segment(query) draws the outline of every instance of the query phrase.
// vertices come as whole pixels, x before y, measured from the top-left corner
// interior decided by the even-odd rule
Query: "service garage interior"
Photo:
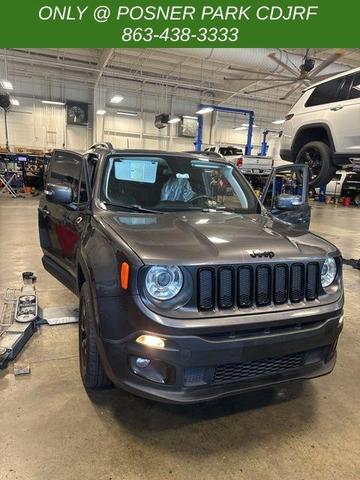
[[[360,379],[359,305],[360,287],[360,49],[129,49],[1,49],[0,56],[0,397],[1,479],[66,479],[83,478],[104,480],[218,478],[275,480],[289,478],[297,480],[359,479],[360,475]],[[79,371],[79,297],[44,268],[38,224],[38,204],[48,193],[47,177],[53,154],[64,150],[80,154],[113,151],[151,151],[155,159],[163,152],[176,152],[178,156],[200,155],[202,162],[228,161],[241,172],[259,199],[273,177],[274,193],[285,169],[294,163],[307,165],[294,177],[308,180],[307,191],[297,190],[297,199],[305,198],[311,210],[310,232],[332,243],[342,254],[345,303],[334,371],[318,378],[294,381],[183,406],[150,399],[121,388],[85,389]],[[207,247],[212,256],[226,246],[226,223]],[[139,210],[138,228],[152,230],[155,214],[149,210],[147,220]],[[272,262],[272,251],[259,252],[255,244],[253,255]],[[147,246],[157,242],[168,246],[169,238],[147,237]],[[238,236],[239,262],[243,260],[241,229]],[[119,281],[127,284],[127,271],[121,268]],[[177,180],[187,180],[187,173],[177,173]],[[100,263],[103,251],[93,252]],[[198,226],[205,228],[206,221],[198,218]],[[317,125],[311,130],[303,127],[312,122]],[[166,223],[167,211],[157,221]],[[21,313],[21,301],[29,302]]]

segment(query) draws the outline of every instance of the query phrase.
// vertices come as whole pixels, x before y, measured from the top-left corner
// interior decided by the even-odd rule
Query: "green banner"
[[[147,47],[157,48],[178,47],[200,48],[219,47],[305,47],[356,47],[360,44],[359,35],[360,1],[309,0],[288,1],[244,0],[178,0],[174,1],[158,0],[80,0],[76,1],[52,0],[2,0],[1,19],[0,47]]]

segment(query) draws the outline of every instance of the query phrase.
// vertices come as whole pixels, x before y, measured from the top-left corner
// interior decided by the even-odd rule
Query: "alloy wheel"
[[[299,159],[299,163],[303,163],[308,165],[309,169],[309,173],[310,181],[315,180],[319,175],[321,171],[322,166],[322,162],[321,153],[316,147],[310,147],[304,151]]]

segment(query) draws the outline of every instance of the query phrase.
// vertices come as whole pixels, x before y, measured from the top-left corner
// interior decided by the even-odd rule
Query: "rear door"
[[[49,170],[46,178],[45,191],[40,201],[39,208],[39,229],[41,246],[45,255],[49,257],[63,269],[70,273],[74,273],[74,265],[75,253],[79,238],[79,226],[76,219],[80,216],[78,209],[79,202],[80,182],[83,164],[81,155],[73,152],[55,150],[50,161]],[[51,200],[51,197],[46,195],[47,188],[53,184],[71,187],[73,192],[73,203],[69,205],[58,204]]]
[[[336,149],[336,153],[344,153],[350,156],[353,154],[359,157],[360,149],[360,73],[345,77],[346,81],[344,85],[343,99],[330,107],[329,117],[333,126],[333,136]]]
[[[304,113],[311,115],[299,116],[299,121],[303,116],[303,126],[307,123],[324,123],[328,125],[331,132],[337,154],[349,154],[360,151],[360,73],[336,78],[318,85],[305,103]]]

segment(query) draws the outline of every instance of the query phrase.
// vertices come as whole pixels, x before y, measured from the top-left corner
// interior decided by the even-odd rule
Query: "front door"
[[[307,229],[309,228],[311,216],[311,210],[308,202],[309,180],[309,170],[307,165],[292,164],[288,166],[286,165],[273,168],[269,176],[264,189],[262,193],[261,200],[263,204],[274,217],[282,221]],[[293,197],[298,200],[295,205],[289,205],[289,209],[285,207],[279,208],[279,200],[281,196],[286,196]]]
[[[54,151],[53,155],[50,161],[49,170],[46,180],[45,191],[40,201],[39,208],[39,220],[40,242],[45,255],[49,256],[55,262],[69,273],[74,275],[76,250],[83,226],[83,217],[80,199],[81,189],[81,177],[83,164],[82,156],[73,152],[63,151]],[[58,185],[67,186],[71,188],[73,192],[73,202],[69,205],[63,205],[52,201],[51,196],[46,194],[51,189],[51,185]]]

